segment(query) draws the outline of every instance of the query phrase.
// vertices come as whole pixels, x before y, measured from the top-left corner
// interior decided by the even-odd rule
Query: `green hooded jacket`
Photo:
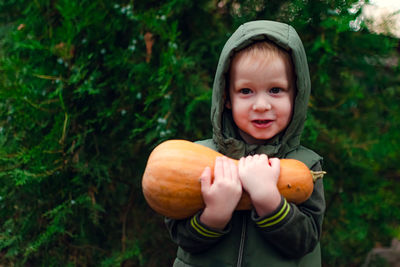
[[[213,138],[197,142],[231,157],[238,159],[244,156],[264,153],[271,157],[298,159],[303,162],[311,169],[316,171],[321,170],[322,158],[314,152],[300,145],[300,139],[306,117],[307,108],[311,87],[308,66],[304,49],[301,41],[295,30],[291,26],[281,23],[269,21],[254,21],[241,25],[227,41],[220,56],[213,87],[211,118],[213,129]],[[173,220],[166,217],[166,224],[172,239],[179,247],[174,266],[213,266],[217,267],[228,266],[304,266],[308,267],[321,266],[321,259],[319,243],[325,206],[322,178],[315,182],[313,193],[307,201],[299,205],[288,203],[283,197],[280,205],[273,214],[260,218],[255,211],[235,211],[229,224],[223,231],[210,228],[200,222],[199,217],[201,212],[190,218],[182,220]],[[226,79],[232,57],[238,51],[254,42],[266,39],[272,41],[287,51],[291,54],[296,76],[296,85],[297,89],[292,120],[285,130],[273,138],[265,145],[251,145],[246,143],[241,139],[229,109],[225,109],[225,95]]]

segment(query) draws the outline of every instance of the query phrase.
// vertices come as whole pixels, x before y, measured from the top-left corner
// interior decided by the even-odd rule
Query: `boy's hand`
[[[200,217],[201,222],[210,227],[223,230],[231,218],[234,211],[242,195],[242,186],[239,179],[237,166],[232,160],[225,157],[217,157],[215,162],[214,173],[214,180],[211,184],[211,171],[209,167],[206,167],[200,178],[201,184],[201,190],[204,202],[205,202],[205,208]]]
[[[280,172],[280,162],[278,158],[273,158],[269,159],[265,154],[250,156],[241,158],[239,162],[239,176],[244,189],[249,193],[252,203],[259,216],[262,217],[274,211],[279,205],[281,200],[281,196],[277,186],[277,184]]]

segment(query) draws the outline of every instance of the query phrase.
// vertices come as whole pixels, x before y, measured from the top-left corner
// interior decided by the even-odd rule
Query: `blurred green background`
[[[286,22],[294,26],[303,40],[310,65],[312,88],[308,119],[302,143],[324,156],[327,209],[322,238],[323,266],[359,266],[364,263],[368,253],[374,247],[389,246],[392,239],[400,238],[400,112],[399,39],[389,34],[375,34],[362,19],[362,6],[351,0],[273,0],[269,1],[247,0],[170,0],[129,1],[125,0],[0,0],[0,266],[170,266],[177,249],[169,238],[161,216],[153,212],[145,203],[141,190],[141,177],[150,151],[163,140],[179,138],[193,141],[211,137],[209,114],[212,82],[219,54],[225,41],[240,24],[249,20],[264,19]]]

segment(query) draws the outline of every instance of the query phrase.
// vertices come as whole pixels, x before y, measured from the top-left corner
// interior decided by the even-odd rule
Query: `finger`
[[[211,169],[208,167],[206,167],[203,171],[200,177],[201,187],[201,191],[204,192],[208,192],[211,185]]]
[[[270,158],[269,161],[270,164],[272,169],[275,170],[273,171],[279,175],[280,171],[280,160],[277,158]]]
[[[270,166],[269,160],[267,155],[265,154],[261,154],[259,158],[259,159],[261,163],[267,165],[265,166]]]
[[[230,169],[231,177],[234,181],[238,180],[238,168],[237,166],[233,160],[229,160]]]
[[[247,156],[245,161],[246,165],[248,164],[252,161],[253,157],[254,156]]]
[[[238,162],[239,170],[241,166],[242,167],[245,163],[246,158],[244,157],[243,157],[239,159],[239,164]]]
[[[223,157],[222,159],[223,163],[224,177],[226,179],[231,179],[231,173],[230,164],[229,160],[230,161],[227,157]]]
[[[244,168],[245,168],[246,159],[247,158],[243,157],[241,158],[240,159],[238,165],[238,173],[240,177],[243,173]]]
[[[268,156],[265,154],[261,154],[259,157],[259,159],[264,161],[267,160],[268,162]]]
[[[224,172],[222,162],[222,157],[217,157],[215,162],[214,173],[214,181],[219,179],[220,178],[224,176]]]

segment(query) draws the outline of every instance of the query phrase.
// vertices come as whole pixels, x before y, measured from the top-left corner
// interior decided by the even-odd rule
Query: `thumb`
[[[203,171],[201,175],[199,181],[200,179],[201,185],[201,191],[204,192],[208,191],[211,185],[211,171],[210,167],[206,167]]]
[[[277,158],[270,158],[269,160],[272,170],[273,168],[274,173],[276,173],[279,178],[280,170],[280,160]]]

